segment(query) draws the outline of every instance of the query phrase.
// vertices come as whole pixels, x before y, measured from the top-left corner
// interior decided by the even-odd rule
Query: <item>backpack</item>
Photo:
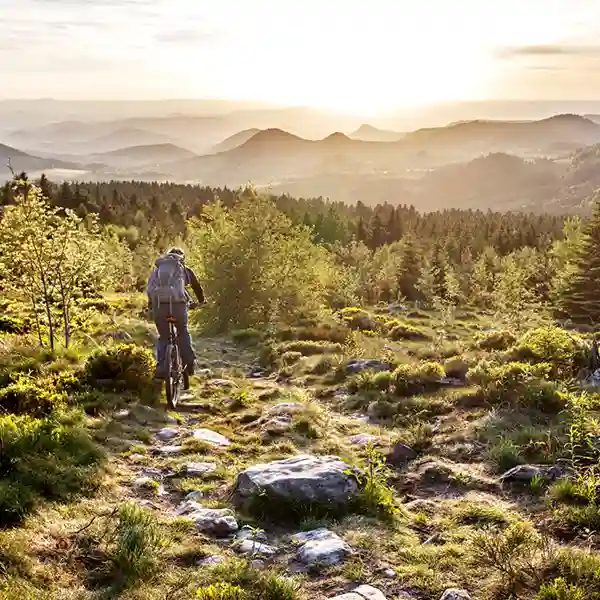
[[[148,281],[147,294],[154,304],[187,302],[188,296],[185,289],[186,281],[185,269],[181,257],[173,254],[168,254],[157,259],[155,263],[156,267]]]

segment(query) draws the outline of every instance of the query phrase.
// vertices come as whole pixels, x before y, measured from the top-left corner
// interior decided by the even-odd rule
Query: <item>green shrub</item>
[[[360,391],[388,391],[392,384],[392,374],[389,372],[380,372],[366,371],[356,375],[348,382],[347,387],[352,394]]]
[[[257,344],[261,339],[263,334],[259,330],[252,328],[246,328],[232,331],[231,335],[234,342],[242,344]]]
[[[196,593],[197,600],[249,600],[248,593],[238,586],[235,586],[229,583],[218,583],[200,588],[199,587]]]
[[[284,367],[286,366],[290,366],[296,363],[304,357],[303,352],[293,351],[286,351],[281,357],[281,363]]]
[[[556,412],[565,407],[567,400],[567,395],[561,392],[556,383],[546,380],[553,369],[549,363],[541,363],[533,365],[519,362],[513,362],[501,365],[493,365],[489,363],[482,362],[468,372],[468,379],[479,386],[484,399],[491,403],[503,403],[516,407],[535,408],[543,412]]]
[[[590,597],[587,595],[586,590],[576,585],[567,583],[563,578],[557,578],[551,583],[547,584],[543,584],[538,593],[535,600],[589,600]]]
[[[534,363],[546,363],[551,365],[550,373],[555,377],[561,378],[574,376],[583,367],[587,366],[590,350],[581,337],[557,327],[542,327],[528,332],[520,339],[518,343],[509,353],[512,360]]]
[[[65,393],[56,389],[46,388],[41,387],[32,379],[20,375],[16,380],[5,387],[0,389],[0,410],[5,413],[21,415],[27,414],[36,417],[41,417],[49,415],[54,409],[65,405],[67,401],[67,397]]]
[[[76,307],[85,310],[94,310],[101,313],[106,313],[110,311],[112,307],[109,302],[101,298],[80,298],[77,302]]]
[[[468,372],[471,367],[471,362],[461,357],[454,357],[445,361],[443,366],[446,376],[449,377],[464,380],[466,377]]]
[[[500,330],[498,331],[493,331],[485,333],[478,337],[476,343],[477,347],[483,350],[489,351],[498,350],[506,350],[515,344],[517,340],[516,336],[512,332],[505,330]]]
[[[3,315],[5,316],[0,316],[0,332],[12,334],[21,334],[21,335],[29,333],[32,329],[32,325],[31,320],[27,318],[23,319]]]
[[[342,321],[351,329],[362,331],[375,331],[379,328],[377,322],[369,313],[362,309],[354,307],[346,307],[337,312]]]
[[[571,479],[562,479],[552,485],[548,491],[548,497],[551,504],[556,510],[556,517],[565,525],[570,528],[582,531],[588,530],[596,532],[600,531],[600,475],[592,468]]]
[[[282,329],[278,332],[277,337],[283,341],[299,340],[308,341],[320,341],[338,343],[342,344],[348,336],[350,329],[342,324],[316,323],[318,324],[309,324],[302,326],[291,327]]]
[[[395,341],[406,340],[422,340],[429,339],[429,336],[424,331],[408,324],[400,323],[393,326],[388,333],[389,338]]]
[[[444,368],[438,363],[432,362],[426,362],[417,365],[405,364],[398,367],[393,374],[394,385],[396,394],[403,396],[407,396],[419,394],[430,390],[435,389],[439,386],[439,380],[445,376]]]
[[[123,390],[142,391],[152,387],[155,365],[153,354],[147,349],[131,344],[121,344],[123,345],[112,346],[99,350],[88,359],[85,365],[83,373],[84,379],[94,387],[119,391]]]
[[[64,500],[76,493],[88,491],[94,486],[93,476],[103,455],[80,424],[78,415],[59,413],[50,418],[36,419],[26,416],[0,416],[0,472],[2,476],[0,483],[0,526],[18,522],[37,505],[41,499]]]

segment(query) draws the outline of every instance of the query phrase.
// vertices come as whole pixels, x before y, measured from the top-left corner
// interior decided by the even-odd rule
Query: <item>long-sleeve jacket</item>
[[[191,268],[185,266],[185,285],[191,287],[199,303],[203,304],[205,300],[204,292],[202,287],[197,277]],[[152,311],[152,299],[148,296],[148,309]]]

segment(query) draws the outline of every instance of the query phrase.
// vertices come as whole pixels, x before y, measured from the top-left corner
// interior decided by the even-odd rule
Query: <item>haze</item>
[[[306,0],[300,1],[261,0],[0,0],[0,96],[6,98],[121,99],[200,98],[256,100],[278,105],[299,105],[374,116],[391,110],[456,100],[530,99],[534,100],[599,99],[600,91],[600,3],[596,0],[463,0],[454,3],[447,0]]]

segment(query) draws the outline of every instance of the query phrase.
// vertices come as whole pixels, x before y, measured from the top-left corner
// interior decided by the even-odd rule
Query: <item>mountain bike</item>
[[[168,317],[167,320],[169,324],[169,337],[166,349],[165,358],[165,388],[167,404],[170,409],[175,409],[183,391],[189,389],[189,376],[184,367],[181,357],[179,346],[177,342],[176,321],[175,317]]]

